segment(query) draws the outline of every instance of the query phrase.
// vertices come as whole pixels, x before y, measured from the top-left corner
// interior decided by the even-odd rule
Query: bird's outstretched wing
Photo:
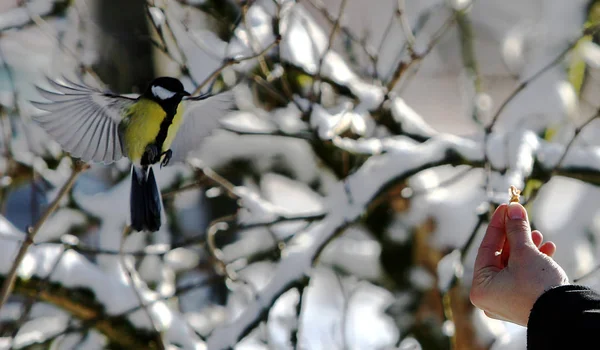
[[[221,126],[220,120],[232,110],[234,103],[234,98],[233,93],[231,90],[200,100],[184,101],[185,107],[184,120],[171,146],[172,154],[171,162],[184,162],[190,152],[199,149],[202,145],[203,141]]]
[[[124,113],[137,99],[101,91],[91,87],[65,79],[61,82],[49,79],[50,86],[58,92],[49,91],[36,86],[39,93],[50,102],[31,102],[34,106],[49,113],[33,117],[34,120],[68,152],[73,156],[87,162],[102,162],[107,164],[121,159],[125,154],[119,130],[119,125]]]

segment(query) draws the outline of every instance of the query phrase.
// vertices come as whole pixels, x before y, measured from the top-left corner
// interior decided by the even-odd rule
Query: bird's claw
[[[159,161],[160,159],[160,153],[157,146],[153,144],[151,144],[146,146],[144,154],[142,158],[142,165],[150,165],[155,163]]]
[[[163,153],[164,157],[161,163],[160,168],[164,167],[168,165],[172,157],[172,151],[169,149]]]

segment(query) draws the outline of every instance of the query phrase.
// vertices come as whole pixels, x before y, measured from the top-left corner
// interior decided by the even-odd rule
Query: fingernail
[[[508,215],[511,220],[524,220],[526,216],[525,210],[523,206],[517,203],[510,203],[508,207]]]

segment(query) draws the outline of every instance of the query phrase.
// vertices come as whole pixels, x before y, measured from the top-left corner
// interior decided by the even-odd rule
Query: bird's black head
[[[149,85],[143,95],[145,97],[153,100],[158,103],[168,112],[172,111],[174,113],[183,97],[191,95],[187,92],[186,92],[182,83],[178,79],[170,77],[160,77],[153,80]]]

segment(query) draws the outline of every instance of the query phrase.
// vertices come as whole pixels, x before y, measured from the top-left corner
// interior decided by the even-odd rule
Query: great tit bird
[[[201,101],[185,107],[182,101],[190,95],[178,79],[169,77],[160,77],[153,80],[142,95],[121,95],[109,92],[104,92],[86,85],[65,79],[61,82],[48,79],[55,92],[36,86],[39,93],[51,102],[33,102],[34,106],[49,113],[32,117],[35,121],[67,151],[74,157],[86,162],[101,162],[107,165],[126,156],[133,163],[131,173],[130,211],[131,227],[135,230],[158,231],[161,225],[162,200],[151,165],[159,163],[162,168],[171,162],[184,160],[188,152],[198,147],[201,141],[219,126],[218,119],[231,108],[231,94],[225,93],[207,98],[188,98]],[[183,124],[182,132],[177,132]]]

